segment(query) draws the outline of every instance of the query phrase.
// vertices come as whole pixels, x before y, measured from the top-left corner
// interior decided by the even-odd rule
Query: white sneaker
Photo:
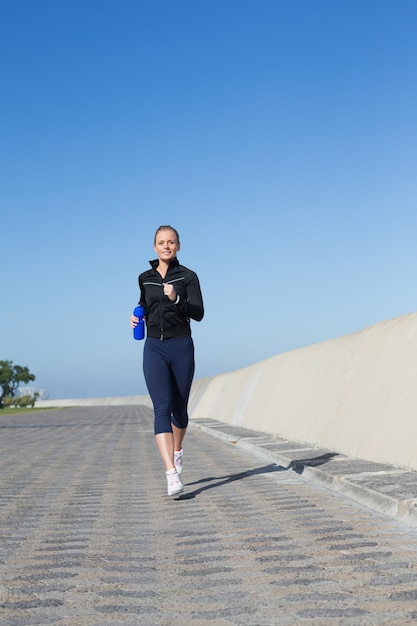
[[[178,451],[174,451],[174,464],[178,475],[180,475],[182,472],[183,467],[182,462],[183,451],[182,449]]]
[[[171,470],[166,473],[167,479],[168,492],[168,496],[172,496],[180,493],[184,491],[184,486],[176,470]]]

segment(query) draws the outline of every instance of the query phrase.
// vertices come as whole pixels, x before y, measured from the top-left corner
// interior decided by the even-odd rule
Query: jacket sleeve
[[[139,288],[140,292],[140,296],[138,304],[143,307],[146,316],[147,310],[146,302],[145,300],[144,289],[141,278],[142,278],[141,274],[138,278]]]
[[[181,298],[177,305],[180,312],[184,315],[196,321],[202,321],[204,314],[203,300],[199,280],[196,274],[190,271],[190,275],[187,281],[186,289],[187,295],[187,299]]]

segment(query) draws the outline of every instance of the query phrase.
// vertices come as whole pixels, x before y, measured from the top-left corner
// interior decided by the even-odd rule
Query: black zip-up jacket
[[[157,259],[149,262],[152,268],[139,275],[140,298],[139,303],[145,310],[147,331],[147,337],[163,339],[186,336],[191,336],[190,318],[200,322],[204,315],[203,301],[198,277],[194,272],[184,266],[180,265],[177,258],[171,261],[166,275],[163,280],[157,269],[159,261]],[[163,292],[163,283],[172,284],[177,295],[176,301],[172,302]]]

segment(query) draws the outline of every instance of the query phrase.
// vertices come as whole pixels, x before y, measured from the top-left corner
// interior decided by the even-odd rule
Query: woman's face
[[[180,245],[178,241],[175,233],[171,230],[160,230],[157,234],[155,240],[154,249],[157,254],[159,259],[162,261],[168,262],[175,258],[177,253],[180,249]]]

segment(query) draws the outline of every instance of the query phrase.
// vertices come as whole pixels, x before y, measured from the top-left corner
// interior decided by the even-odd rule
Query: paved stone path
[[[191,425],[186,440],[183,475],[187,490],[177,498],[167,498],[164,472],[153,441],[151,410],[143,406],[68,408],[0,417],[0,623],[6,625],[113,626],[118,625],[175,626],[286,625],[351,626],[383,624],[399,626],[417,623],[417,531],[397,521],[374,512],[300,475],[213,437],[204,430]]]

